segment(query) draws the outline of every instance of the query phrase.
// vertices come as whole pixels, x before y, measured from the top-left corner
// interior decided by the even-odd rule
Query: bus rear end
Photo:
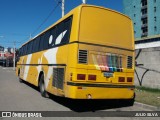
[[[77,50],[75,46],[77,56],[76,60],[76,64],[70,68],[69,73],[70,77],[68,82],[67,80],[66,94],[65,92],[66,97],[77,99],[134,99],[134,39],[132,21],[127,17],[117,12],[107,9],[99,7],[93,6],[82,6],[81,11],[79,27],[79,32],[78,41],[75,41],[77,48]]]

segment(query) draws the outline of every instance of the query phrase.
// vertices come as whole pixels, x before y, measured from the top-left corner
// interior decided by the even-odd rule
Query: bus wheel
[[[19,76],[19,82],[22,83],[23,83],[23,81]]]
[[[40,78],[40,81],[39,86],[40,92],[42,97],[48,97],[48,94],[46,90],[45,89],[44,79],[44,75],[42,74]]]

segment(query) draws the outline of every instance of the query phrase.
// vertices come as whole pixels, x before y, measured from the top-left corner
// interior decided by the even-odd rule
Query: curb
[[[154,106],[141,103],[137,102],[134,102],[134,105],[140,107],[151,110],[156,111],[160,111],[160,108]]]

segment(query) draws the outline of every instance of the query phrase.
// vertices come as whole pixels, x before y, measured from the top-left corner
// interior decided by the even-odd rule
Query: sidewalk
[[[154,106],[141,103],[137,102],[134,103],[135,106],[147,109],[155,111],[160,111],[160,108]]]

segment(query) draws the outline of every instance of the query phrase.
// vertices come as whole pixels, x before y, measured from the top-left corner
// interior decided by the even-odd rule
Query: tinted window
[[[44,34],[43,41],[43,49],[48,49],[49,47],[49,40],[50,34],[50,30],[49,30]]]
[[[51,32],[49,40],[49,48],[53,47],[55,45],[56,33],[56,27],[55,27],[51,29]]]
[[[55,44],[57,45],[62,43],[62,41],[64,34],[64,22],[61,22],[61,23],[57,25],[56,39]]]
[[[27,55],[28,49],[28,44],[26,44],[25,47],[25,55]]]
[[[20,47],[18,55],[21,56],[21,49]]]
[[[25,53],[24,52],[25,50],[24,49],[25,47],[23,45],[22,52],[23,50],[22,54],[24,55]]]
[[[22,47],[21,50],[21,56],[23,56],[24,52],[23,51],[24,47]]]
[[[24,55],[28,54],[27,53],[27,43],[24,47]]]
[[[27,48],[26,49],[26,54],[30,53],[29,52],[30,42],[26,44]]]
[[[56,42],[54,43],[58,44],[62,44],[70,42],[69,41],[70,34],[71,28],[72,17],[69,17],[69,18],[65,20],[57,25],[57,29]]]
[[[39,43],[40,37],[38,37],[33,40],[33,44],[32,51],[33,53],[38,51],[39,47]]]
[[[39,45],[39,51],[43,50],[43,43],[44,35],[45,34],[41,35]]]
[[[28,43],[28,47],[27,52],[28,50],[27,54],[31,54],[33,45],[33,41],[32,41]]]
[[[66,34],[64,36],[62,41],[65,43],[68,43],[69,41],[70,36],[71,26],[72,18],[71,17],[65,21],[64,22],[64,30],[67,30]]]
[[[36,38],[35,47],[35,49],[36,53],[39,49],[39,46],[40,42],[39,44],[40,40],[40,36]]]
[[[35,51],[36,43],[35,44],[36,40],[35,39],[31,42],[33,42],[32,53],[36,52]]]
[[[53,28],[49,30],[43,34],[39,36],[32,41],[22,47],[20,53],[22,55],[24,55],[40,51],[54,47],[56,45],[64,44],[69,42],[70,36],[71,27],[72,21],[72,17],[70,17],[68,18],[57,25]]]
[[[25,48],[25,55],[26,55],[28,51],[27,52],[28,47],[27,49],[28,45],[26,43]]]

